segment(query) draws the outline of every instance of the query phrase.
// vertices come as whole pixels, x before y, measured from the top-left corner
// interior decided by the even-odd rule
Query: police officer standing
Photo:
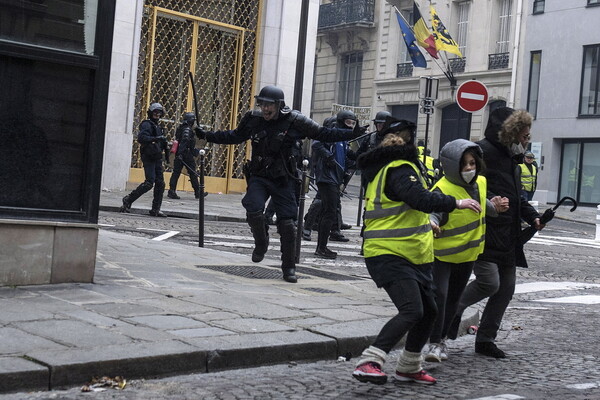
[[[298,281],[295,275],[295,245],[296,229],[294,221],[297,216],[298,205],[296,200],[295,191],[299,178],[293,151],[296,141],[307,137],[323,141],[333,142],[358,137],[365,129],[358,127],[352,130],[323,127],[304,115],[285,106],[283,90],[274,86],[264,86],[255,98],[260,110],[248,111],[235,130],[208,132],[196,127],[196,136],[209,142],[225,144],[238,144],[250,139],[252,144],[251,158],[244,168],[248,185],[246,194],[242,200],[242,204],[247,213],[247,221],[254,237],[255,245],[252,255],[252,262],[259,262],[263,260],[269,244],[268,228],[263,212],[267,199],[271,197],[276,211],[278,231],[280,236],[282,268],[284,281],[294,283]]]
[[[192,129],[196,119],[194,113],[190,112],[186,112],[183,116],[183,122],[178,128],[175,135],[178,145],[177,150],[175,155],[174,166],[170,181],[170,187],[168,191],[167,196],[172,199],[179,199],[176,190],[177,183],[184,165],[189,173],[190,182],[194,190],[196,200],[201,197],[200,190],[196,170],[196,166],[194,156],[197,156],[198,151],[195,147],[196,141],[195,135]]]
[[[135,189],[130,194],[123,197],[120,212],[125,212],[129,213],[132,203],[145,193],[154,187],[154,193],[151,210],[149,212],[150,216],[163,217],[167,217],[164,213],[160,211],[165,186],[162,161],[163,151],[168,158],[168,151],[167,140],[163,133],[162,129],[158,124],[159,120],[164,116],[164,109],[160,103],[152,103],[147,112],[149,118],[141,122],[137,139],[141,146],[140,151],[145,176],[145,180]]]

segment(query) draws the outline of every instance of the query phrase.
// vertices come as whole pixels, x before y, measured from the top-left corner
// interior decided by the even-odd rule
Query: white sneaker
[[[441,346],[440,357],[442,361],[447,361],[448,359],[448,348],[446,343],[443,339],[440,345]]]
[[[442,349],[442,345],[438,343],[433,343],[429,345],[429,348],[426,355],[425,356],[425,361],[434,362],[441,362],[442,360],[441,355]]]

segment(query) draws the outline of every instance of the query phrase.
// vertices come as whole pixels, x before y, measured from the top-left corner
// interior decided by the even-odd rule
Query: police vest
[[[528,167],[525,163],[520,164],[521,172],[521,182],[522,188],[526,191],[530,192],[535,190],[535,184],[537,176],[537,168],[533,164],[531,172]]]
[[[374,179],[368,185],[366,190],[365,224],[363,252],[365,257],[372,257],[385,254],[396,255],[406,259],[413,264],[418,265],[433,262],[433,236],[428,214],[413,209],[405,203],[391,200],[385,194],[384,188],[388,172],[392,168],[408,165],[414,170],[414,174],[425,187],[424,181],[415,165],[405,160],[397,160],[390,163],[380,170]]]
[[[435,257],[441,261],[453,263],[461,263],[475,261],[479,254],[483,253],[485,238],[485,219],[487,184],[486,178],[482,176],[478,176],[476,181],[479,192],[479,202],[482,209],[482,213],[477,213],[469,209],[456,209],[448,214],[448,221],[443,227],[442,233],[435,238],[433,244]],[[434,185],[433,189],[438,188],[446,195],[450,195],[458,199],[470,198],[470,196],[463,187],[453,184],[444,177]]]

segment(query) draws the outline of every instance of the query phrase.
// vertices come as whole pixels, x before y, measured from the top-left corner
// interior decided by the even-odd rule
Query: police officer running
[[[163,217],[167,216],[160,209],[162,202],[165,185],[163,173],[162,156],[163,152],[168,158],[168,151],[167,140],[163,133],[162,129],[158,124],[160,118],[164,116],[164,109],[160,103],[152,103],[147,112],[149,118],[141,122],[137,139],[141,146],[140,151],[145,176],[145,180],[135,189],[130,194],[123,197],[120,212],[125,212],[129,213],[133,202],[154,187],[154,194],[152,204],[152,208],[149,212],[150,216]]]
[[[173,172],[169,183],[170,187],[166,196],[172,199],[180,199],[176,192],[177,183],[184,165],[189,173],[189,178],[197,200],[201,195],[196,170],[196,166],[194,156],[197,156],[198,151],[195,147],[196,139],[192,128],[196,120],[194,112],[186,112],[183,116],[183,122],[178,128],[175,134],[176,139],[179,142],[175,156]]]
[[[295,194],[295,188],[299,181],[299,177],[292,149],[298,139],[309,138],[330,142],[345,140],[360,136],[364,129],[357,126],[354,130],[323,127],[299,112],[285,106],[283,90],[274,86],[264,86],[255,98],[260,110],[248,111],[242,118],[237,128],[233,130],[208,132],[196,127],[196,136],[209,142],[225,144],[238,144],[250,139],[252,143],[252,151],[251,158],[244,168],[248,185],[246,194],[242,200],[242,204],[247,213],[247,221],[254,237],[255,245],[252,255],[252,262],[259,262],[263,260],[269,244],[268,228],[263,212],[267,199],[271,197],[276,211],[278,231],[280,235],[282,268],[284,280],[291,283],[297,282],[295,271],[295,244],[296,230],[295,223],[298,207]]]

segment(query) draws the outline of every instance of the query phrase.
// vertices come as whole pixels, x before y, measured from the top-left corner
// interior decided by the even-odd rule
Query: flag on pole
[[[439,51],[444,51],[452,53],[457,55],[462,58],[463,57],[458,47],[457,42],[453,40],[444,24],[442,23],[433,6],[430,6],[430,9],[432,21],[433,34],[435,41],[436,46]]]
[[[421,15],[417,5],[413,2],[413,16],[414,26],[413,26],[416,39],[418,44],[426,50],[432,57],[437,59],[438,57],[434,35],[429,30],[422,16]]]
[[[416,68],[417,67],[427,68],[427,63],[423,55],[415,43],[415,37],[411,29],[400,14],[396,12],[397,19],[406,45],[413,64]]]

